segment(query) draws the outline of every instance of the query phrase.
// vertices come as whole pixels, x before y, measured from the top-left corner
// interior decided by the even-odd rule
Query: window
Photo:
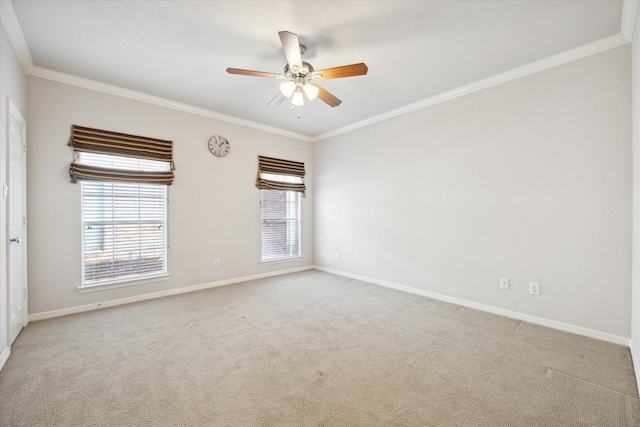
[[[262,234],[262,262],[301,256],[300,237],[300,193],[292,191],[268,190],[261,190]]]
[[[82,228],[83,286],[88,286],[143,278],[167,273],[167,242],[166,223],[167,185],[111,181],[83,180],[81,186]],[[76,163],[80,167],[84,165],[112,170],[152,172],[167,171],[170,166],[168,162],[100,154],[80,152]]]
[[[72,125],[68,145],[73,147],[73,160],[69,168],[70,181],[74,183],[81,182],[82,270],[82,284],[78,291],[104,289],[101,285],[120,286],[122,282],[138,279],[156,279],[167,274],[167,188],[174,180],[173,141],[165,140]]]
[[[301,245],[300,241],[301,231],[301,198],[305,195],[306,187],[304,182],[305,170],[304,163],[267,157],[259,156],[259,164],[256,185],[261,191],[262,248],[262,261],[264,262],[301,257]]]

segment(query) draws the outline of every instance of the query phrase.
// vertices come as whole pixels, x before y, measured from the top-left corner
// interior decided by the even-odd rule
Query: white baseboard
[[[513,311],[487,305],[406,286],[318,266],[306,266],[302,267],[230,279],[140,295],[78,306],[44,312],[29,314],[28,318],[29,322],[47,319],[104,308],[174,295],[264,278],[313,269],[355,279],[374,284],[455,304],[540,325],[613,343],[630,347],[630,339],[628,338],[569,324]],[[633,354],[634,350],[631,346],[633,360],[640,365],[640,355]]]
[[[11,347],[9,346],[7,346],[0,355],[0,370],[1,370],[8,359],[11,353]]]
[[[636,384],[640,390],[640,355],[634,344],[633,340],[630,340],[629,344],[634,370],[636,378]]]
[[[569,324],[500,308],[431,292],[394,283],[375,279],[318,266],[315,266],[315,269],[326,272],[339,275],[386,287],[443,301],[515,319],[576,334],[585,336],[629,347],[630,345],[630,339],[628,338]]]
[[[28,321],[37,321],[104,308],[126,304],[180,294],[242,282],[297,272],[312,269],[314,269],[314,265],[301,267],[254,275],[241,277],[180,288],[144,294],[130,297],[111,300],[44,312],[29,314]]]

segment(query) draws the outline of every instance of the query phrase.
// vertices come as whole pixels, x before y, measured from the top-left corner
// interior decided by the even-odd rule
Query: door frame
[[[22,324],[24,329],[28,323],[28,316],[27,259],[28,255],[27,236],[27,224],[26,220],[27,216],[26,206],[27,198],[27,187],[26,158],[27,136],[26,121],[18,109],[9,98],[7,98],[6,111],[6,166],[5,164],[7,186],[10,188],[12,184],[9,172],[10,161],[9,156],[11,145],[11,124],[12,118],[18,121],[20,127],[20,131],[25,152],[24,183],[24,245],[23,249],[24,257],[24,283],[20,293],[24,293]],[[4,232],[5,239],[3,243],[6,249],[5,253],[6,255],[5,263],[6,269],[6,320],[6,333],[7,343],[10,348],[11,344],[11,324],[10,320],[11,314],[11,289],[10,254],[10,250],[8,240],[10,238],[9,231],[10,224],[9,217],[11,209],[10,197],[6,197],[5,200],[6,213],[5,217],[6,221]]]

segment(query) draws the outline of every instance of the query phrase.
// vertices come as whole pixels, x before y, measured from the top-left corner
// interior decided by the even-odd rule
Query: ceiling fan
[[[310,101],[317,97],[331,107],[339,106],[342,101],[313,82],[362,75],[367,75],[368,67],[363,63],[342,66],[315,71],[312,65],[302,60],[306,47],[300,44],[297,35],[288,31],[279,31],[279,36],[287,61],[282,75],[273,73],[231,68],[225,69],[228,73],[232,74],[281,79],[288,80],[280,85],[280,92],[269,102],[268,106],[278,106],[286,99],[291,97],[292,105],[299,107],[304,104],[303,92]]]

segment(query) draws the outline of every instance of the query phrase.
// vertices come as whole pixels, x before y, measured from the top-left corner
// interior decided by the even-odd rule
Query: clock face
[[[214,135],[216,136],[211,137],[208,143],[208,148],[212,154],[218,157],[223,157],[230,153],[230,145],[228,141],[223,137],[218,135]]]

